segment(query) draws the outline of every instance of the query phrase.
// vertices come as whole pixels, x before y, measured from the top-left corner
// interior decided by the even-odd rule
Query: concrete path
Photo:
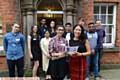
[[[101,74],[103,78],[98,80],[120,80],[120,69],[103,70],[101,71]],[[8,75],[3,76],[2,72],[0,71],[0,80],[1,80],[1,78],[3,78],[3,77],[8,77]],[[40,80],[45,80],[44,77],[40,77]],[[65,78],[64,80],[69,80]],[[28,79],[28,80],[31,80],[31,79]],[[2,80],[4,80],[4,79],[2,79]],[[24,79],[23,80],[24,80]],[[25,79],[26,80],[26,79]],[[35,79],[34,79],[35,80]],[[69,79],[70,80],[70,79]],[[92,80],[93,80],[93,79]]]

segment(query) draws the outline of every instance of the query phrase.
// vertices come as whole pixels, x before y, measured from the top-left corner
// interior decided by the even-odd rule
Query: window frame
[[[97,15],[98,15],[99,20],[101,16],[101,15],[105,15],[106,17],[106,23],[101,25],[113,25],[112,29],[111,38],[111,43],[103,43],[103,47],[107,48],[111,48],[115,47],[116,31],[116,11],[117,13],[116,8],[117,8],[116,4],[112,3],[96,3],[95,2],[94,7],[97,6],[99,6],[100,10],[99,8],[99,13],[95,14],[94,12],[94,16]],[[113,7],[113,14],[111,14],[113,18],[113,23],[112,24],[108,24],[107,22],[108,20],[107,15],[111,15],[109,14],[108,13],[108,6],[109,6],[112,5]],[[101,6],[106,6],[107,10],[106,8],[106,14],[102,14],[101,11]],[[106,38],[105,36],[105,40],[106,42]]]

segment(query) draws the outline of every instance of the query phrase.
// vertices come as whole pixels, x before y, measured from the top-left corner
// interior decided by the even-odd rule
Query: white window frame
[[[116,35],[116,4],[112,3],[95,3],[94,6],[97,6],[95,5],[99,6],[104,5],[105,6],[112,5],[114,10],[113,11],[113,22],[112,26],[113,24],[112,31],[112,36],[111,39],[112,37],[111,43],[105,43],[104,42],[103,47],[110,48],[111,48],[115,47],[115,43]],[[93,14],[95,15],[99,15],[99,20],[100,18],[101,13],[98,14]],[[104,25],[111,25],[109,24],[105,23],[107,24],[101,24]],[[106,20],[108,20],[107,17]],[[105,39],[106,41],[106,36]],[[106,8],[108,9],[108,7]],[[101,12],[101,8],[100,11]],[[107,10],[107,11],[108,11],[109,10]],[[107,13],[107,15],[108,15],[108,14]]]

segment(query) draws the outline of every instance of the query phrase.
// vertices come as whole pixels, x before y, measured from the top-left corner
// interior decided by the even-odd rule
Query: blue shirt
[[[25,43],[25,39],[24,35],[19,32],[15,34],[17,35],[15,35],[11,32],[10,32],[8,33],[4,36],[3,42],[4,48],[6,52],[6,56],[8,60],[16,60],[22,58],[24,55],[24,49]]]
[[[104,39],[105,35],[105,30],[101,28],[102,29],[98,29],[96,30],[98,34],[98,39],[97,44],[97,48],[103,48]]]

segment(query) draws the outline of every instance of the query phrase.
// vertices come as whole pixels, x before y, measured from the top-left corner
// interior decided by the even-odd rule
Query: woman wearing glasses
[[[63,80],[66,74],[66,60],[65,56],[67,43],[66,39],[62,37],[62,36],[64,32],[64,27],[62,25],[58,25],[56,29],[56,33],[57,33],[55,37],[52,38],[49,44],[49,53],[51,57],[49,64],[48,72],[49,72],[52,78],[52,80]]]

